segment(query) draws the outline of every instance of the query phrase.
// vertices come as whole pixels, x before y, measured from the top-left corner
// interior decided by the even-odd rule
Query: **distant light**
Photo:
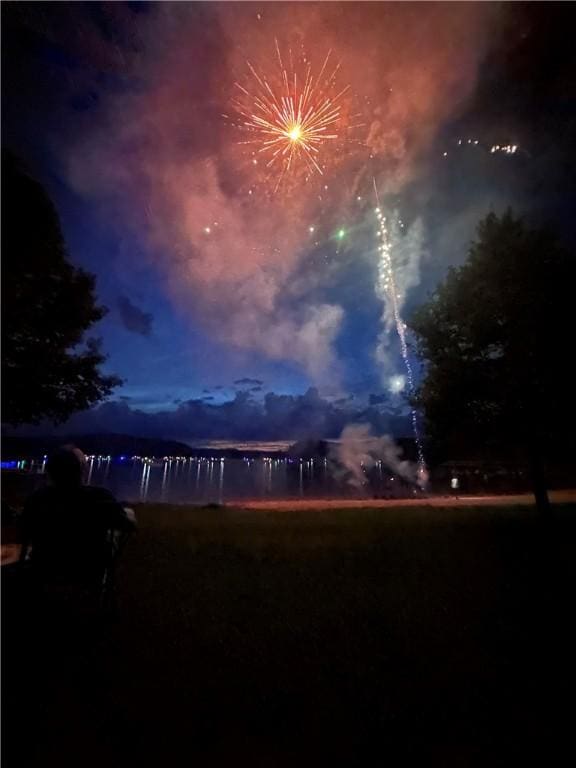
[[[507,154],[512,154],[516,153],[520,146],[514,144],[512,145],[501,145],[495,144],[497,145],[492,145],[491,149],[491,153],[500,152]]]
[[[357,196],[357,201],[361,201],[362,199],[362,197],[361,196]]]
[[[211,228],[208,226],[204,228],[204,232],[207,234],[210,234],[211,232]]]
[[[389,391],[394,394],[398,394],[404,390],[406,382],[406,377],[402,375],[396,375],[389,378]]]
[[[315,229],[314,226],[310,226],[309,228],[309,232],[312,233],[316,230]]]
[[[340,229],[337,234],[337,235],[339,239],[343,239],[346,233],[344,229]]]
[[[443,156],[446,157],[447,157],[448,154],[446,150],[444,153],[443,151]]]

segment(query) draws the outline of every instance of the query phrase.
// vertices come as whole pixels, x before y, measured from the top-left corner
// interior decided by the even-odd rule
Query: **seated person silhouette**
[[[104,573],[114,557],[119,534],[131,532],[135,527],[134,521],[109,491],[103,488],[86,486],[83,481],[86,458],[81,451],[73,446],[64,446],[50,457],[46,465],[49,484],[33,493],[26,502],[21,518],[22,550],[22,559],[27,561],[43,580],[95,582],[101,581]]]

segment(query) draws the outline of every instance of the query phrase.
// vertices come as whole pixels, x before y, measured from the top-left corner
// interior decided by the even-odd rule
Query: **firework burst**
[[[290,49],[287,64],[283,61],[279,46],[276,40],[276,68],[268,75],[262,74],[248,61],[247,66],[250,74],[245,85],[235,82],[238,93],[232,103],[241,120],[234,124],[245,136],[240,143],[254,146],[253,163],[258,164],[258,157],[275,176],[277,189],[287,174],[310,176],[315,173],[322,174],[327,162],[328,144],[338,139],[343,131],[343,99],[349,90],[349,86],[338,89],[336,82],[340,65],[331,68],[331,50],[326,56],[318,74],[314,74],[311,63],[303,53],[295,64]]]

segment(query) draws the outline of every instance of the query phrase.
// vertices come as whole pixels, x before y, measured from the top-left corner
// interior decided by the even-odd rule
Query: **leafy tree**
[[[419,350],[426,362],[426,374],[416,399],[425,411],[427,431],[433,445],[446,459],[451,452],[519,458],[529,463],[537,506],[543,510],[549,505],[543,466],[553,450],[560,452],[572,437],[575,424],[572,402],[574,394],[566,336],[574,326],[575,260],[548,229],[530,227],[509,211],[500,217],[490,214],[480,222],[466,262],[462,267],[451,269],[430,300],[417,310],[411,319],[410,325],[416,335]]]
[[[94,276],[71,265],[68,260],[58,217],[55,208],[43,187],[26,173],[14,156],[3,149],[2,157],[2,421],[10,424],[37,423],[45,417],[57,422],[64,420],[76,410],[85,409],[108,395],[121,381],[115,377],[102,375],[97,367],[105,360],[95,339],[83,341],[85,332],[105,314],[105,309],[96,304]]]

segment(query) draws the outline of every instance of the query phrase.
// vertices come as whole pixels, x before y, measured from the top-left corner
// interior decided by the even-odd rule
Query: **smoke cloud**
[[[418,468],[416,464],[401,458],[402,451],[390,435],[374,436],[370,424],[348,424],[343,430],[338,442],[332,450],[332,458],[340,467],[344,479],[353,487],[360,490],[367,484],[366,472],[376,465],[380,461],[391,470],[404,479],[413,484],[417,484],[419,480]]]

